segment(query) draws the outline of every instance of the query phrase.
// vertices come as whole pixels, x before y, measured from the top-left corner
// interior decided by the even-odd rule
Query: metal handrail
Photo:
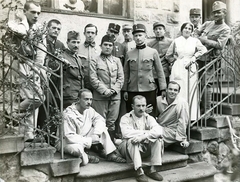
[[[47,85],[47,93],[53,95],[53,102],[55,106],[57,106],[57,102],[51,90],[48,86],[49,86],[49,81],[54,85],[54,89],[56,89],[56,94],[60,100],[60,104],[59,109],[61,114],[63,110],[63,87],[62,89],[63,79],[62,75],[63,71],[63,66],[61,65],[65,64],[64,60],[60,59],[54,55],[53,55],[47,51],[44,50],[38,46],[34,45],[36,49],[41,49],[39,50],[43,51],[49,56],[53,57],[60,64],[59,68],[58,73],[55,72],[48,67],[42,65],[34,62],[34,60],[29,59],[26,57],[9,48],[9,47],[2,44],[2,68],[3,66],[2,75],[2,81],[0,84],[0,88],[3,92],[0,95],[0,97],[3,97],[3,110],[8,109],[6,106],[5,101],[6,93],[8,90],[6,89],[7,79],[9,75],[13,71],[19,75],[19,77],[25,78],[28,83],[31,87],[36,95],[40,98],[41,98],[39,94],[34,85],[35,85],[34,81],[31,83],[29,82],[27,76],[12,67],[12,62],[8,63],[5,61],[5,55],[4,51],[7,51],[10,55],[10,56],[18,58],[14,60],[17,64],[19,60],[20,61],[24,62],[24,64],[30,67],[33,72],[34,75],[38,75],[42,81],[42,82],[46,87]],[[58,139],[61,141],[61,158],[64,158],[63,145],[63,137],[62,122],[59,123],[61,123],[59,127],[60,131],[60,132],[59,136],[56,136],[48,132],[44,131],[44,128],[41,129],[30,126],[27,126],[43,134],[53,138]],[[20,121],[16,119],[11,115],[3,113],[2,116],[11,121],[9,124],[12,126],[13,122],[19,123],[24,126],[27,124],[24,121],[24,119],[20,120]],[[53,80],[49,80],[50,76],[48,75],[53,75],[58,78],[60,79],[60,89],[58,92],[56,85],[51,81]],[[44,76],[40,74],[39,70],[44,71],[47,73],[47,79],[43,77]],[[46,112],[48,112],[48,106],[46,107],[49,103],[49,101],[48,100],[46,105],[43,104],[44,110]],[[11,97],[10,106],[10,110],[12,110],[12,104],[14,98]],[[14,89],[12,87],[12,80],[10,79],[11,88],[9,89]],[[44,100],[41,99],[42,104]],[[12,78],[11,74],[9,78]],[[11,90],[9,91],[12,92]],[[47,114],[48,117],[48,113]]]
[[[196,63],[190,63],[184,67],[188,70],[188,94],[189,112],[191,115],[191,110],[193,99],[194,98],[190,98],[190,91],[189,84],[190,78],[196,75],[197,74],[198,76],[200,72],[202,73],[200,77],[198,79],[193,85],[195,85],[191,92],[193,92],[192,96],[196,92],[198,92],[198,106],[197,110],[199,111],[200,107],[200,103],[203,97],[204,97],[204,93],[207,89],[207,84],[212,84],[213,86],[213,90],[217,90],[217,94],[216,92],[217,98],[217,103],[214,104],[209,110],[205,110],[204,114],[197,115],[197,119],[195,121],[191,121],[191,117],[189,117],[188,132],[188,140],[190,140],[190,130],[193,126],[197,125],[197,127],[201,126],[202,127],[207,125],[207,116],[215,110],[216,110],[222,114],[222,103],[227,100],[228,101],[234,94],[234,100],[230,100],[232,102],[236,101],[236,73],[235,68],[228,62],[230,61],[226,61],[227,57],[226,56],[225,58],[223,54],[220,54],[201,68],[196,71],[197,72],[192,72],[191,67],[192,64],[196,64],[197,69],[199,65],[195,62]],[[220,67],[215,67],[218,62],[222,60],[226,60],[224,61],[229,64],[225,68],[230,71],[233,76],[233,80],[232,81],[234,85],[234,89],[231,93],[228,88],[226,95],[223,98],[222,87],[222,81],[221,79],[223,74],[222,69],[224,68]],[[212,74],[207,81],[205,75],[208,71],[208,69],[213,69]],[[214,49],[210,49],[208,52],[203,55],[204,56],[209,56]],[[205,80],[205,85],[201,85],[201,84],[204,78]],[[227,81],[228,85],[229,85],[229,80]],[[217,80],[217,83],[213,82]],[[231,60],[234,61],[236,60]]]

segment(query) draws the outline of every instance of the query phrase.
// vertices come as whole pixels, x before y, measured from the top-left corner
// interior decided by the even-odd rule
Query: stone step
[[[236,90],[236,94],[233,93],[234,89],[234,87],[223,87],[221,88],[221,92],[220,94],[220,90],[216,88],[213,88],[213,95],[212,100],[215,101],[220,101],[222,97],[223,98],[224,98],[231,93],[232,93],[234,94],[223,102],[227,103],[225,102],[229,103],[233,102],[234,103],[240,103],[240,90],[239,86]]]
[[[75,174],[80,172],[80,165],[82,161],[82,159],[81,158],[77,158],[67,154],[64,154],[64,158],[62,160],[60,153],[58,152],[57,151],[54,155],[54,160],[50,163],[50,167],[52,174],[52,176],[56,177],[61,176],[73,174]]]
[[[203,151],[203,141],[192,139],[191,139],[189,143],[191,144],[186,148],[184,148],[178,143],[176,143],[171,146],[170,147],[171,150],[178,152],[182,154],[191,154],[198,153]]]
[[[190,135],[192,139],[200,140],[201,141],[215,139],[219,138],[219,132],[217,128],[211,127],[197,127],[195,126],[191,128]]]
[[[89,164],[80,168],[80,173],[76,176],[75,181],[78,182],[104,182],[113,180],[122,179],[134,176],[134,172],[133,165],[132,163],[121,163],[109,162],[101,159],[100,163],[96,164]],[[167,170],[171,169],[184,167],[187,165],[188,155],[185,155],[181,154],[171,151],[165,151],[164,155],[163,156],[163,164],[159,169],[159,171]],[[143,162],[143,168],[145,168],[149,165],[149,161],[147,160]]]
[[[0,137],[0,154],[14,153],[22,151],[24,147],[24,136],[22,135],[5,135]]]
[[[25,142],[25,147],[23,151],[21,152],[20,156],[20,160],[21,166],[28,166],[45,164],[52,163],[54,159],[54,154],[56,151],[56,149],[46,143],[35,143]]]
[[[175,169],[159,172],[159,174],[163,176],[163,180],[162,182],[206,182],[214,182],[214,173],[215,175],[217,171],[216,170],[213,166],[205,162],[199,162],[197,163],[193,163],[186,166],[186,167]],[[136,182],[136,179],[133,177],[129,178],[123,179],[112,181],[113,182]],[[154,182],[156,181],[149,178],[149,182]]]
[[[220,114],[231,115],[236,116],[240,116],[240,103],[236,103],[230,104],[226,103],[222,103],[222,104],[218,106],[218,109],[215,109],[214,112]]]
[[[207,121],[207,126],[209,126],[217,128],[224,128],[228,127],[228,124],[227,117],[229,117],[231,122],[233,120],[232,116],[226,115],[214,115],[210,117]]]

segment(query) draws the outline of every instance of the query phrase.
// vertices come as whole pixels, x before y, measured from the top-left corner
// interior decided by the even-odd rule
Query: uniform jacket
[[[169,77],[170,74],[169,65],[168,61],[165,59],[165,55],[169,47],[172,42],[172,39],[165,37],[163,39],[159,41],[155,39],[148,43],[148,46],[152,48],[157,50],[163,67],[164,73],[166,77]],[[154,76],[155,78],[156,76],[156,72]]]
[[[122,44],[125,48],[125,52],[124,59],[122,61],[123,67],[124,65],[124,63],[126,55],[127,52],[135,48],[136,46],[135,40],[134,42],[133,40],[128,42],[124,41]]]
[[[68,49],[66,49],[61,55],[61,57],[67,60],[70,64],[71,65],[64,65],[63,70],[63,97],[66,98],[77,98],[79,90],[84,87],[83,79],[84,79],[83,67],[82,62],[80,57],[75,54],[74,54]]]
[[[123,62],[125,58],[126,52],[127,52],[126,47],[122,45],[122,44],[118,42],[114,42],[113,51],[112,50],[112,55],[118,58],[120,58],[121,62],[123,63]]]
[[[47,43],[47,51],[52,54],[56,56],[60,53],[64,51],[66,49],[64,45],[61,41],[57,40],[53,41],[51,40],[47,37],[46,41]],[[46,64],[51,68],[54,70],[58,68],[59,67],[59,63],[55,60],[54,59],[52,56],[48,56],[48,54],[45,59],[45,63],[43,64]]]
[[[207,47],[207,49],[214,48],[219,49],[223,49],[227,42],[231,32],[230,27],[225,23],[218,25],[216,25],[214,21],[206,21],[199,29],[200,37],[203,36],[207,36],[207,40],[201,43]]]
[[[99,100],[108,100],[106,99],[113,100],[119,100],[120,98],[120,91],[123,85],[124,79],[124,75],[122,65],[120,59],[113,56],[112,55],[107,57],[100,55],[91,61],[90,66],[90,82],[92,86],[94,89],[93,93],[94,97],[94,99]],[[112,96],[109,98],[105,97],[104,94],[105,93],[107,89],[112,89],[116,91],[116,94]]]
[[[124,76],[125,76],[123,89],[124,91],[137,92],[152,91],[156,89],[157,88],[153,75],[153,67],[155,68],[160,88],[160,90],[162,90],[166,89],[166,82],[165,77],[160,59],[159,58],[158,52],[156,50],[146,46],[146,47],[142,49],[138,49],[136,48],[128,52],[126,58],[124,66]]]

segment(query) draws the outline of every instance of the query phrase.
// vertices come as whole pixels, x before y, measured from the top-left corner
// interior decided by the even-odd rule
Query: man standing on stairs
[[[204,56],[200,62],[202,62],[203,63],[199,65],[200,68],[207,64],[219,56],[224,48],[230,36],[231,31],[229,26],[226,24],[224,20],[226,16],[227,11],[226,4],[220,1],[215,1],[212,6],[212,9],[213,21],[208,21],[203,24],[195,33],[197,33],[199,37],[198,37],[201,42],[209,50],[213,48],[213,52],[212,50],[207,56]],[[212,90],[211,88],[212,86],[210,82],[212,82],[215,76],[211,77],[217,69],[222,67],[221,66],[221,60],[217,62],[216,63],[216,64],[210,67],[206,72],[205,77],[202,82],[203,87],[207,84],[205,91],[205,92],[202,105],[203,105],[204,113],[210,109],[211,109]]]
[[[157,79],[159,84],[160,91],[163,96],[165,95],[166,83],[165,77],[162,65],[157,50],[151,48],[146,45],[146,29],[145,25],[141,24],[134,24],[133,27],[133,37],[136,44],[136,48],[135,48],[130,51],[128,51],[126,57],[124,65],[124,84],[122,90],[126,92],[124,92],[124,99],[126,102],[126,106],[127,112],[130,112],[132,108],[131,109],[132,98],[137,95],[143,95],[147,100],[147,104],[152,105],[153,109],[152,116],[156,117],[156,94],[157,86],[154,79],[153,73],[153,69],[155,69],[157,75]]]
[[[184,100],[186,99],[178,97],[178,93],[179,93],[181,88],[179,84],[178,83],[174,81],[170,81],[166,90],[166,97],[163,98],[162,96],[157,97],[157,109],[160,114],[159,115],[157,119],[157,121],[162,128],[163,132],[163,135],[162,135],[165,147],[171,144],[178,142],[180,142],[180,145],[185,148],[189,146],[189,141],[188,143],[187,138],[186,131],[189,119],[189,110],[188,103]]]
[[[111,139],[107,130],[106,123],[105,119],[92,108],[91,105],[93,97],[91,91],[87,89],[81,89],[78,94],[78,100],[71,105],[66,108],[63,113],[63,119],[64,141],[63,140],[64,148],[64,152],[70,154],[74,156],[81,157],[83,161],[82,164],[85,165],[89,162],[92,163],[98,163],[100,159],[95,156],[91,156],[87,155],[84,149],[92,147],[94,145],[100,145],[102,150],[99,150],[101,156],[105,156],[107,160],[120,163],[124,163],[127,161],[122,158],[115,153],[116,148]]]
[[[43,51],[28,43],[31,38],[31,42],[37,43],[37,46],[46,51],[45,45],[46,46],[45,36],[41,31],[45,28],[38,23],[38,19],[41,12],[41,5],[33,1],[27,1],[24,6],[23,13],[16,14],[20,21],[18,22],[8,22],[9,29],[15,34],[11,34],[12,40],[17,45],[18,53],[25,57],[22,61],[21,59],[13,61],[13,68],[19,73],[13,72],[13,79],[19,86],[19,91],[18,98],[13,104],[13,109],[12,116],[15,118],[20,119],[26,124],[24,127],[24,140],[29,142],[34,140],[36,136],[35,129],[37,126],[38,109],[42,104],[45,98],[41,87],[40,76],[41,74],[45,75],[45,71],[41,69],[37,69],[40,67],[35,67],[34,62],[42,66],[46,55]],[[39,30],[38,40],[34,39],[34,33]],[[33,62],[28,61],[28,59],[32,60]],[[18,100],[20,101],[18,104]]]
[[[121,118],[120,125],[122,133],[123,141],[118,147],[120,154],[126,158],[127,162],[133,162],[134,168],[136,172],[136,178],[138,182],[147,182],[148,180],[147,176],[155,180],[159,181],[163,180],[162,176],[157,172],[156,167],[162,165],[163,143],[161,138],[163,134],[161,126],[157,124],[156,120],[151,116],[145,112],[147,103],[145,97],[141,95],[136,95],[132,100],[132,111],[126,114]],[[151,156],[150,162],[151,164],[150,170],[146,172],[145,176],[142,166],[142,158],[148,157]]]
[[[82,61],[84,73],[84,87],[90,89],[92,92],[93,88],[91,86],[89,78],[90,60],[100,55],[101,51],[101,49],[99,45],[96,45],[95,41],[95,37],[97,36],[98,31],[97,26],[96,26],[92,24],[87,24],[84,29],[85,42],[82,44],[80,44],[78,54],[82,57]]]
[[[114,44],[113,48],[112,55],[119,58],[121,61],[123,65],[125,54],[126,56],[126,47],[122,45],[122,44],[117,41],[119,35],[120,29],[121,28],[120,25],[114,23],[110,23],[108,27],[108,29],[106,33],[107,35],[112,36],[113,36],[114,40]]]
[[[100,55],[91,60],[90,67],[90,82],[93,88],[93,98],[94,96],[93,104],[93,108],[102,116],[106,119],[106,126],[108,127],[108,131],[113,142],[115,137],[116,139],[115,125],[119,112],[120,107],[121,89],[123,85],[124,80],[124,76],[123,69],[120,59],[111,55],[113,48],[114,44],[114,40],[112,36],[106,35],[102,37],[101,46],[102,51]]]
[[[169,81],[170,70],[168,61],[167,60],[165,57],[167,51],[173,40],[165,36],[166,30],[166,29],[165,25],[160,22],[155,22],[153,25],[153,30],[156,37],[155,39],[148,43],[148,46],[152,48],[157,50],[159,55],[159,59],[161,60],[162,65],[166,81],[167,84]],[[161,95],[159,86],[156,72],[154,69],[154,78],[158,88],[158,95]]]

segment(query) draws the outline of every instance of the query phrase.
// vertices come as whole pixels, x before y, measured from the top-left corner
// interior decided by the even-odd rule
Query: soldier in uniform
[[[142,24],[134,24],[133,27],[133,34],[134,40],[136,44],[136,48],[128,52],[125,60],[124,69],[124,76],[125,76],[123,89],[124,91],[124,98],[127,102],[127,112],[130,112],[132,108],[131,107],[132,98],[136,95],[142,95],[147,98],[147,104],[151,104],[153,108],[151,115],[156,116],[156,92],[157,86],[154,79],[153,74],[153,68],[155,68],[159,84],[160,90],[165,97],[166,82],[164,73],[163,69],[157,50],[146,46],[145,40],[146,42],[146,27]]]
[[[108,127],[108,131],[113,142],[114,141],[115,135],[115,122],[117,118],[119,113],[120,103],[120,92],[123,85],[124,80],[124,76],[122,64],[119,58],[112,56],[112,52],[114,44],[114,39],[111,35],[106,35],[102,38],[101,45],[102,50],[101,54],[91,61],[90,66],[90,82],[93,88],[93,106],[98,113],[103,116],[106,120],[106,126]]]
[[[84,29],[85,42],[81,44],[80,44],[78,53],[82,58],[82,63],[84,67],[84,87],[89,89],[92,90],[92,89],[89,78],[89,68],[90,60],[100,55],[101,51],[100,47],[95,43],[95,38],[97,35],[98,30],[96,25],[91,24],[87,24]]]
[[[198,8],[193,8],[189,10],[191,11],[190,12],[189,17],[190,21],[194,26],[194,30],[199,28],[201,25],[201,10]]]
[[[107,31],[106,34],[114,37],[114,45],[112,53],[113,56],[118,57],[121,61],[123,64],[125,53],[126,55],[126,50],[124,46],[121,43],[117,42],[117,39],[119,35],[120,29],[121,28],[120,25],[114,23],[110,23]]]
[[[129,51],[136,47],[136,45],[133,39],[132,30],[132,26],[128,24],[124,24],[122,27],[122,31],[124,38],[124,42],[121,44],[126,47],[126,51]]]
[[[68,64],[67,65],[65,64],[63,68],[63,108],[65,108],[72,104],[72,103],[77,101],[78,95],[79,90],[83,88],[84,88],[84,78],[83,67],[82,63],[81,58],[77,53],[79,48],[80,42],[80,36],[78,32],[74,31],[69,31],[67,37],[67,43],[68,49],[67,49],[59,56],[63,59],[67,60]]]
[[[134,39],[133,41],[132,29],[132,25],[126,24],[125,23],[122,27],[122,31],[124,38],[124,42],[122,44],[125,48],[126,49],[126,53],[131,50],[135,48],[136,46]],[[124,91],[121,91],[121,101],[119,114],[118,118],[116,122],[116,132],[118,136],[118,138],[121,138],[121,133],[119,125],[120,120],[123,115],[126,114],[126,103],[123,97]],[[122,62],[123,64],[124,66],[124,62]],[[126,57],[126,55],[123,56]]]
[[[215,1],[212,6],[213,21],[206,21],[197,31],[197,33],[199,37],[199,39],[205,47],[209,50],[213,48],[213,51],[207,56],[205,56],[201,59],[202,63],[201,67],[215,59],[215,58],[221,54],[221,52],[224,48],[230,36],[231,31],[230,27],[226,24],[224,20],[227,12],[226,4],[220,1]],[[208,82],[203,101],[203,107],[205,111],[210,109],[211,107],[212,91],[211,87],[212,87],[211,83],[209,83]],[[206,79],[207,80],[211,79],[211,77],[215,70],[213,69],[214,67],[210,68],[212,69],[208,69],[205,75]],[[216,66],[215,64],[215,69],[221,67],[220,62],[221,64],[221,60]],[[204,87],[205,83],[205,78],[203,78],[202,86],[203,85]]]
[[[169,38],[165,36],[166,29],[164,24],[163,26],[163,24],[159,22],[155,22],[153,25],[153,30],[155,34],[156,38],[150,42],[149,41],[148,46],[157,50],[162,64],[165,76],[166,81],[168,84],[169,80],[170,70],[168,61],[165,59],[165,55],[167,51],[167,50],[172,42],[172,39]],[[157,76],[155,72],[154,73],[154,77],[155,81],[158,86],[158,91],[160,90],[159,87],[157,80]],[[158,95],[162,94],[158,92]]]
[[[47,25],[47,34],[46,39],[47,47],[47,51],[53,55],[57,56],[57,55],[61,53],[65,48],[64,44],[59,40],[57,39],[61,31],[62,26],[60,21],[56,19],[53,19],[49,21]],[[50,105],[53,105],[53,96],[56,92],[55,88],[53,84],[57,83],[58,80],[59,79],[52,75],[51,75],[50,79],[53,81],[49,81],[49,87],[52,93],[53,94],[48,94],[48,92],[46,89],[45,93],[46,99],[44,104],[45,104],[46,107],[48,101]],[[45,63],[44,64],[46,65],[53,70],[54,70],[59,67],[59,63],[51,56],[47,54],[45,59]],[[47,116],[46,117],[46,112],[43,105],[41,105],[39,109],[38,122],[38,127],[39,125],[41,129],[42,128]]]

